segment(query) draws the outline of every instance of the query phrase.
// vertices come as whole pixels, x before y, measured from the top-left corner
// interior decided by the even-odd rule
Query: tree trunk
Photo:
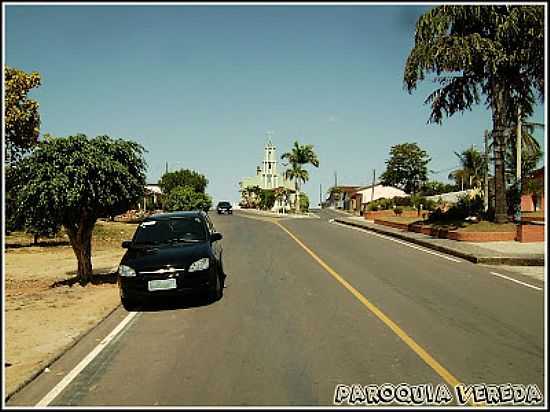
[[[495,171],[494,175],[495,189],[495,223],[500,224],[508,222],[507,212],[506,191],[505,179],[504,156],[505,147],[504,140],[504,130],[506,125],[505,112],[506,104],[505,89],[494,83],[493,88],[493,100],[492,104],[493,116],[494,151],[495,161]]]
[[[300,187],[297,181],[295,185],[296,189],[296,209],[297,213],[300,213]]]
[[[91,281],[93,272],[91,258],[91,247],[92,233],[96,219],[89,216],[86,211],[82,213],[78,224],[66,224],[64,225],[66,229],[74,252],[78,262],[77,269],[77,274],[78,280],[81,285],[85,285]]]
[[[36,246],[38,244],[38,240],[39,236],[37,233],[34,233],[33,236],[33,244]]]

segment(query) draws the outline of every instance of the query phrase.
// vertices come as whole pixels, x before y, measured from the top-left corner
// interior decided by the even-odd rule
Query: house
[[[277,199],[272,210],[278,210],[283,206],[287,207],[294,202],[294,195],[295,191],[294,184],[282,174],[279,174],[277,169],[278,163],[277,159],[276,148],[269,138],[264,148],[264,156],[261,165],[256,167],[256,176],[246,177],[239,182],[240,203],[246,202],[247,189],[256,186],[263,190],[274,190],[278,188],[285,188],[290,195],[287,199]]]
[[[521,196],[521,210],[526,212],[539,211],[544,211],[544,166],[536,170],[528,177],[523,185],[524,192],[528,191]]]
[[[407,193],[400,189],[390,186],[385,186],[379,183],[374,185],[374,191],[373,189],[373,185],[361,187],[356,190],[352,195],[350,204],[348,210],[356,212],[360,214],[366,209],[367,204],[378,199],[383,198],[404,197],[409,196]]]
[[[334,186],[331,190],[325,204],[328,207],[340,209],[349,210],[351,202],[351,196],[361,186]]]
[[[160,202],[160,198],[162,194],[162,190],[158,184],[150,183],[145,185],[144,192],[143,209],[139,203],[139,209],[147,210],[147,208],[152,209],[160,209],[159,204]]]

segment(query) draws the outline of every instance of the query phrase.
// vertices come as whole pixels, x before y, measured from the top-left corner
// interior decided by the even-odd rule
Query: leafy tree
[[[455,154],[458,158],[461,164],[461,169],[456,170],[449,175],[449,177],[455,180],[456,185],[462,188],[465,182],[467,188],[481,187],[484,176],[484,172],[486,165],[483,154],[478,150],[473,147],[471,147],[459,153],[455,152]]]
[[[276,198],[274,191],[275,190],[266,189],[268,190],[264,189],[260,192],[260,208],[265,210],[269,210],[270,209],[274,206]]]
[[[78,262],[77,274],[81,285],[90,282],[92,273],[91,250],[92,231],[98,217],[119,214],[126,211],[141,198],[144,192],[146,163],[143,157],[144,148],[135,142],[102,136],[91,139],[82,134],[65,138],[53,138],[46,142],[40,142],[30,155],[20,160],[13,172],[14,192],[17,206],[15,212],[16,218],[26,230],[32,233],[55,232],[63,226],[67,233]]]
[[[159,185],[164,193],[169,194],[175,187],[189,186],[196,192],[201,193],[205,193],[205,191],[208,181],[205,176],[193,170],[187,169],[182,169],[173,172],[169,172],[164,174],[159,181]]]
[[[381,184],[388,186],[394,186],[403,190],[407,193],[414,193],[420,189],[423,183],[428,180],[428,173],[427,164],[431,160],[426,151],[422,149],[415,143],[405,143],[392,146],[390,152],[390,158],[386,162],[386,170],[381,176]]]
[[[421,195],[426,196],[431,196],[446,193],[453,192],[457,190],[456,185],[441,182],[437,181],[428,181],[423,184],[420,191]]]
[[[39,137],[40,117],[38,111],[39,104],[35,100],[31,99],[27,96],[30,90],[41,85],[40,73],[35,72],[29,73],[8,66],[4,66],[5,80],[4,86],[5,90],[5,115],[4,119],[5,135],[5,157],[8,164],[17,160],[22,154],[26,152],[35,145]]]
[[[242,195],[245,203],[243,206],[249,208],[258,207],[260,202],[260,194],[263,190],[257,185],[253,186],[249,186],[245,187],[242,191]]]
[[[288,201],[290,195],[290,191],[288,188],[281,186],[278,187],[274,189],[274,194],[275,200],[278,200],[282,204],[286,202],[284,201]],[[286,204],[283,205],[286,207]]]
[[[167,195],[165,203],[165,209],[168,211],[184,211],[199,210],[208,211],[212,205],[212,200],[210,196],[204,193],[196,192],[192,186],[179,186],[173,188]]]
[[[502,224],[507,221],[504,162],[505,142],[504,131],[513,121],[519,111],[526,116],[532,115],[536,91],[541,102],[544,96],[544,5],[455,6],[446,5],[433,8],[419,19],[416,25],[415,44],[408,57],[404,71],[404,82],[409,93],[416,88],[418,82],[424,80],[426,74],[436,73],[434,81],[442,86],[428,96],[425,103],[431,104],[432,111],[428,122],[441,123],[443,117],[471,109],[474,104],[480,103],[480,92],[486,96],[485,105],[491,109],[494,135],[495,185],[495,221]],[[443,71],[449,74],[442,76]]]
[[[296,196],[295,199],[295,207],[298,212],[300,211],[300,204],[299,200],[300,192],[300,182],[305,183],[309,178],[308,172],[301,167],[308,164],[314,165],[313,166],[318,168],[320,163],[316,154],[313,149],[313,145],[310,144],[300,145],[296,140],[290,152],[286,152],[281,155],[281,158],[287,160],[290,168],[284,172],[286,177],[295,181]]]

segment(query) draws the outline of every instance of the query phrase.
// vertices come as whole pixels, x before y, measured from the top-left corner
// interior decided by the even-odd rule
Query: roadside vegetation
[[[491,111],[493,125],[491,133],[493,142],[494,166],[495,209],[493,218],[496,223],[503,224],[508,222],[508,211],[506,193],[505,162],[506,147],[511,145],[506,136],[520,118],[523,122],[532,114],[535,101],[544,102],[544,7],[539,5],[511,6],[507,5],[485,6],[444,5],[435,7],[420,17],[416,25],[415,43],[406,61],[404,72],[404,83],[409,93],[413,92],[421,82],[428,78],[440,86],[426,97],[426,103],[431,105],[431,113],[428,122],[441,123],[443,118],[465,111],[482,102],[481,95],[485,96],[484,105]]]
[[[294,202],[288,207],[284,206],[279,208],[278,212],[284,211],[288,213],[300,213],[309,211],[309,199],[306,194],[301,192],[301,188],[309,179],[309,172],[303,167],[309,164],[315,167],[319,167],[319,160],[311,144],[300,145],[296,140],[291,150],[282,154],[281,159],[286,160],[288,168],[284,172],[285,178],[293,182],[294,186]],[[243,199],[239,205],[243,208],[253,208],[263,210],[272,210],[275,204],[286,204],[292,195],[291,190],[283,186],[272,189],[263,189],[257,185],[243,188],[242,195]]]

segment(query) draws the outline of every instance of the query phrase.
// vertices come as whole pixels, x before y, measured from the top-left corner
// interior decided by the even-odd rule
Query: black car
[[[226,213],[228,214],[232,214],[232,207],[230,203],[226,201],[222,201],[217,204],[217,210],[218,214]]]
[[[118,282],[122,305],[130,311],[139,303],[152,296],[171,296],[204,291],[212,302],[222,297],[225,277],[223,270],[222,256],[221,233],[216,232],[208,215],[201,211],[186,212],[162,213],[145,218],[139,225],[131,241],[124,241],[121,246],[128,249],[123,257],[118,268]]]

